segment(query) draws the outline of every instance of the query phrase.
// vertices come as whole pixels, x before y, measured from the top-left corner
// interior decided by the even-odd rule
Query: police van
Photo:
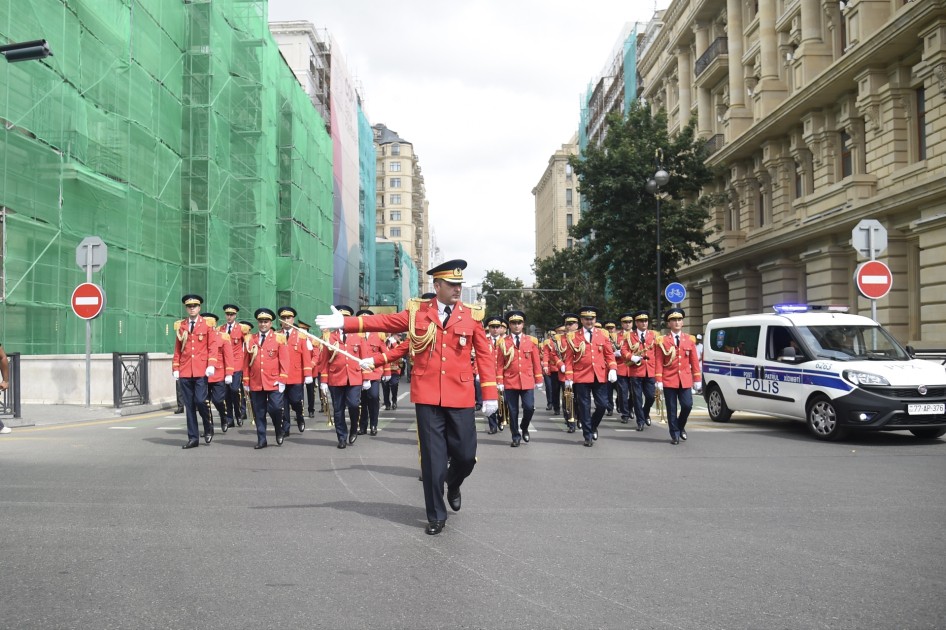
[[[810,431],[818,439],[834,441],[850,430],[908,430],[918,437],[931,439],[946,435],[946,369],[931,362],[915,359],[911,348],[905,349],[883,328],[870,318],[846,313],[846,307],[819,307],[807,305],[784,304],[775,306],[775,313],[721,318],[710,321],[705,332],[703,364],[704,397],[712,421],[727,422],[735,410],[805,420]]]

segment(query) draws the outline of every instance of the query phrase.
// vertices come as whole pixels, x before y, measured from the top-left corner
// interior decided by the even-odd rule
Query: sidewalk
[[[176,407],[176,403],[170,402],[156,404],[132,406],[117,409],[111,406],[92,406],[64,404],[22,404],[22,418],[3,417],[3,424],[12,428],[31,426],[44,426],[71,423],[113,419],[164,410],[171,414]]]

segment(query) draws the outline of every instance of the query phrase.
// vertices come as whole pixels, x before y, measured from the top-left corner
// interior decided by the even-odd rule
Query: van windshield
[[[795,329],[815,358],[822,358],[842,361],[865,360],[909,360],[910,358],[902,347],[886,330],[879,326],[847,326],[829,325],[827,326],[800,326]]]

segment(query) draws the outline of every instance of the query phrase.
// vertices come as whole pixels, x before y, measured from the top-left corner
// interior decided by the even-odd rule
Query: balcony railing
[[[715,40],[699,58],[695,64],[695,76],[699,76],[716,58],[723,54],[728,54],[728,37],[720,37]]]
[[[724,134],[717,134],[707,139],[706,143],[707,151],[707,155],[713,155],[725,146],[725,138]]]

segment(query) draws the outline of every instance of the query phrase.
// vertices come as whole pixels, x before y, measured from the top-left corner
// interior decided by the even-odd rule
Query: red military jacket
[[[275,383],[279,382],[285,384],[287,380],[290,358],[284,335],[270,329],[266,336],[263,345],[259,345],[259,333],[252,334],[248,338],[243,370],[243,383],[248,385],[251,391],[273,391],[278,389]]]
[[[291,329],[278,331],[286,338],[286,345],[288,349],[289,363],[287,380],[284,384],[303,384],[305,377],[312,377],[312,368],[311,345],[306,336],[299,334],[297,330]]]
[[[368,350],[368,356],[379,354],[387,348],[385,341],[386,337],[385,333],[368,332],[361,335],[364,339]],[[377,362],[374,370],[362,372],[364,380],[374,381],[380,380],[385,371],[385,365]]]
[[[232,353],[234,366],[236,371],[241,371],[245,360],[245,347],[244,343],[250,331],[250,327],[235,321],[231,330],[227,332],[228,323],[217,327],[217,330],[228,335]]]
[[[636,329],[625,335],[620,346],[622,359],[628,367],[630,376],[635,378],[654,377],[656,372],[656,341],[658,337],[656,332],[649,330],[642,332]],[[639,366],[634,366],[631,361],[631,356],[640,356],[642,360]],[[641,333],[644,337],[642,345]]]
[[[530,390],[543,383],[542,369],[539,357],[540,351],[536,339],[526,334],[520,334],[520,345],[518,350],[515,345],[515,335],[511,333],[497,343],[496,361],[497,383],[503,385],[506,389],[519,390]]]
[[[616,369],[616,363],[612,344],[607,334],[599,329],[592,329],[592,339],[590,343],[586,341],[585,330],[581,328],[577,331],[570,332],[565,334],[565,344],[564,360],[566,368],[565,375],[566,380],[571,380],[576,383],[607,382],[607,374],[610,369]]]
[[[663,383],[665,387],[676,388],[691,388],[694,382],[702,382],[699,358],[697,354],[695,337],[685,333],[680,333],[680,340],[679,347],[676,346],[673,334],[668,334],[658,338],[656,344],[656,356],[657,360],[656,375],[656,382]]]
[[[218,340],[217,349],[217,361],[214,375],[208,378],[208,383],[218,383],[224,381],[226,375],[232,376],[236,368],[234,361],[232,347],[229,337],[226,332],[221,332],[213,328],[211,334],[217,336]]]
[[[411,350],[413,354],[413,365],[411,373],[411,401],[417,404],[426,404],[454,408],[471,408],[475,404],[474,375],[470,352],[475,348],[476,363],[484,400],[497,400],[495,364],[485,332],[481,324],[484,315],[483,310],[458,302],[452,308],[452,313],[445,328],[441,323],[436,298],[426,301],[411,299],[406,310],[393,314],[364,315],[357,317],[345,317],[345,331],[359,332],[372,331],[398,332],[409,331],[409,340],[394,349],[382,352],[381,363],[404,357]]]
[[[194,329],[190,332],[189,319],[175,321],[174,327],[176,338],[172,363],[172,371],[178,371],[181,378],[197,377],[204,377],[208,366],[214,366],[217,371],[223,371],[223,366],[217,363],[217,346],[219,342],[211,327],[207,324],[203,317],[198,316],[195,321]]]
[[[347,357],[326,346],[322,350],[319,368],[321,383],[326,383],[331,386],[343,386],[362,385],[365,379],[364,374],[358,362]],[[327,340],[331,344],[360,358],[369,357],[367,341],[359,334],[346,334],[346,340],[342,342],[340,332],[336,330],[329,334]]]
[[[549,371],[551,375],[556,375],[560,383],[566,380],[564,372],[561,368],[564,364],[563,358],[566,345],[565,334],[555,334],[551,339],[546,351],[548,360]]]

